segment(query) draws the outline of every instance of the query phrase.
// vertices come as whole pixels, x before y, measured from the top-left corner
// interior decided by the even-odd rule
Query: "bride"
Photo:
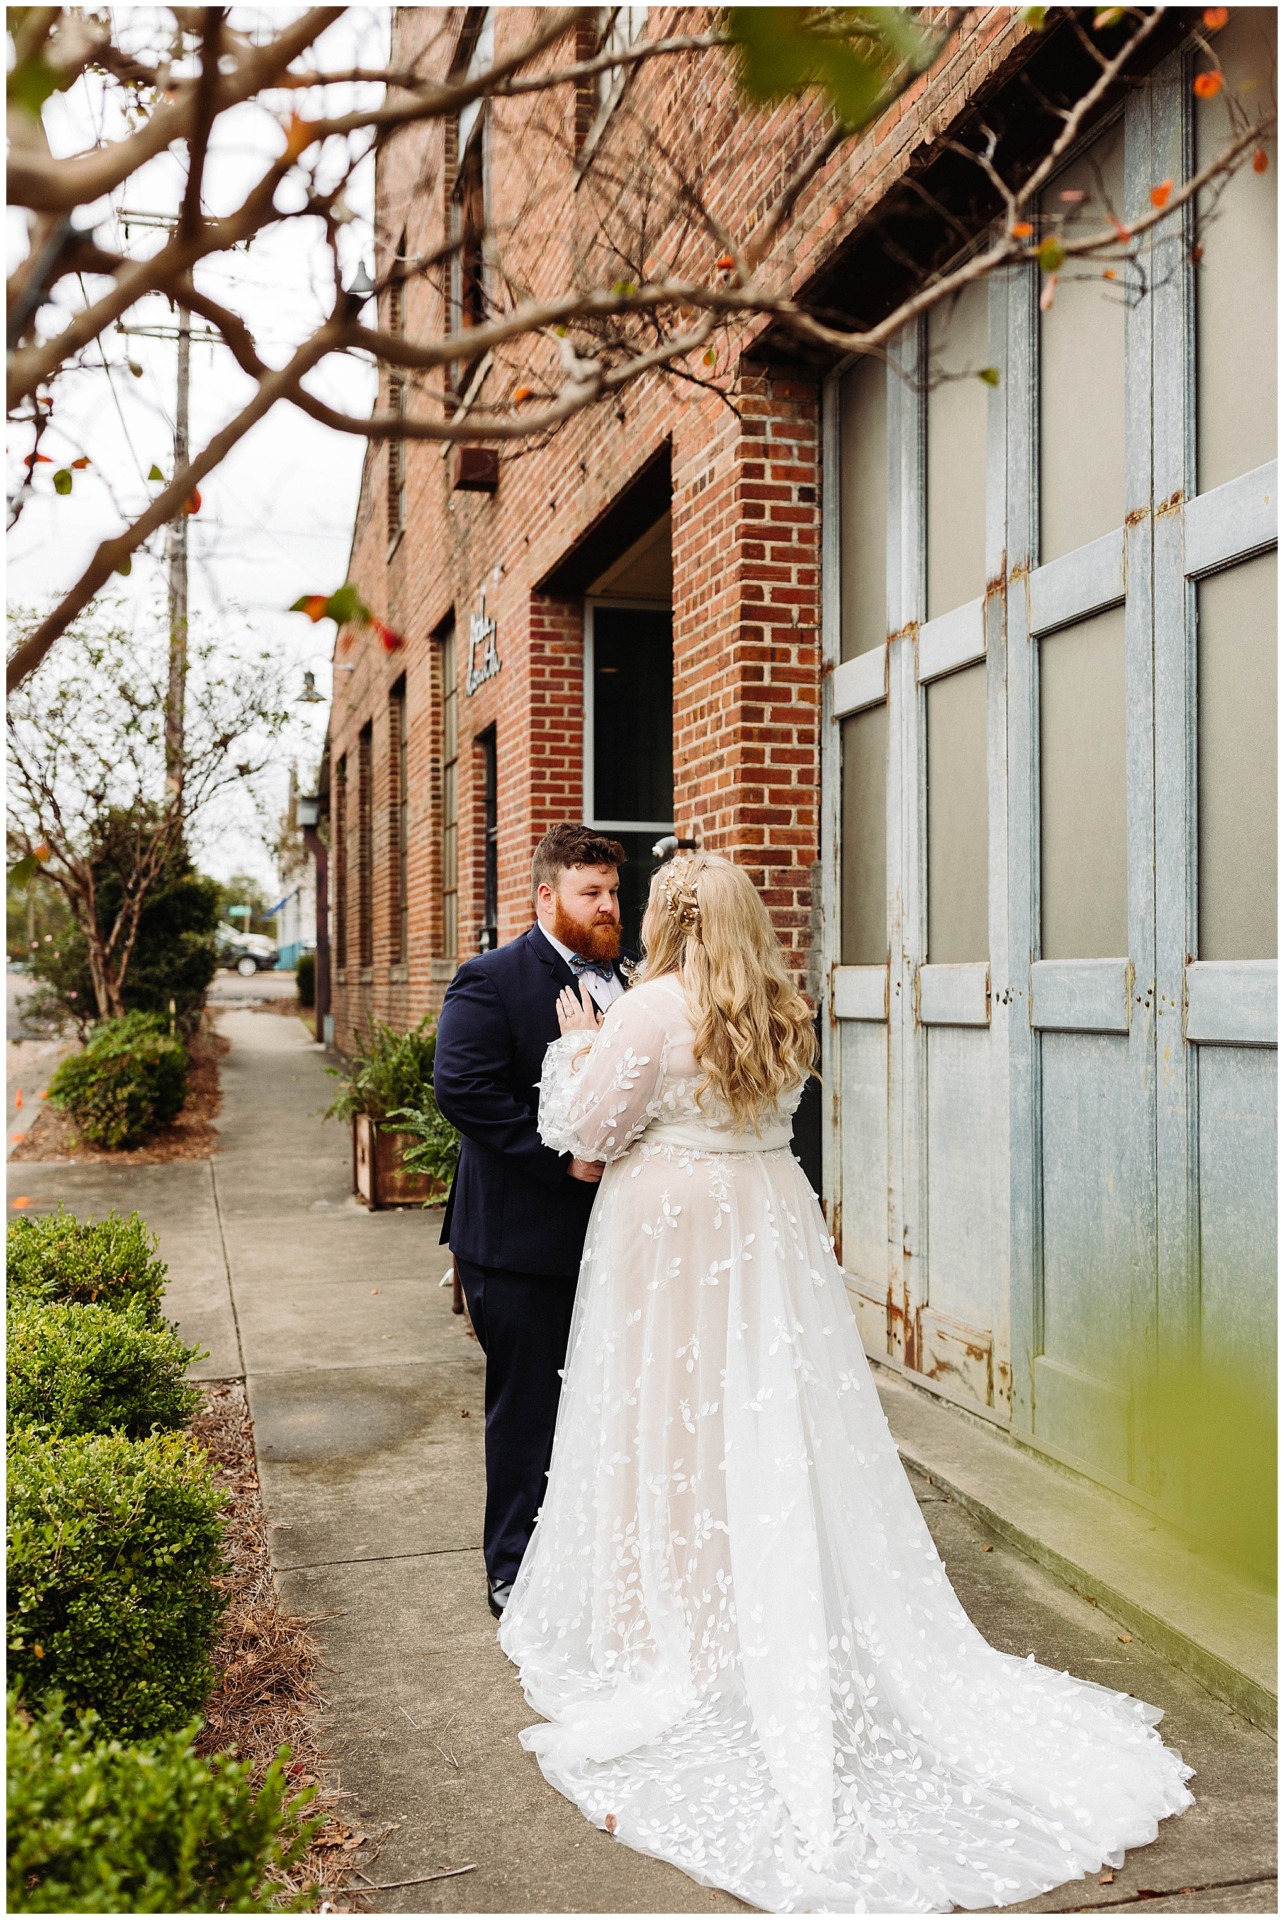
[[[927,1912],[1010,1904],[1089,1872],[1156,1838],[1158,1820],[1190,1806],[1189,1769],[1156,1735],[1157,1708],[992,1649],[970,1623],[953,1592],[891,1441],[819,1208],[790,1147],[791,1117],[814,1056],[810,1012],[788,977],[764,906],[746,874],[724,858],[702,853],[662,868],[652,883],[635,986],[602,1018],[567,990],[542,1077],[539,1126],[548,1146],[606,1164],[585,1245],[546,1499],[499,1630],[531,1706],[545,1721],[522,1734],[550,1782],[618,1838],[766,1911]]]

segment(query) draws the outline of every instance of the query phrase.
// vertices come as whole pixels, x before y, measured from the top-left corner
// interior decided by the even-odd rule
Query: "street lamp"
[[[311,670],[305,670],[303,690],[298,697],[300,703],[324,703],[326,696],[316,688],[315,673]]]

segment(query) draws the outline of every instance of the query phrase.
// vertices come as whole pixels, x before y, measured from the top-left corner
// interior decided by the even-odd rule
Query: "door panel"
[[[1129,1084],[1128,1039],[1114,1036],[1049,1033],[1041,1040],[1041,1191],[1042,1355],[1057,1368],[1072,1370],[1085,1392],[1085,1408],[1128,1401],[1143,1359],[1153,1308],[1153,1131],[1148,1102],[1138,1109]],[[1070,1408],[1074,1382],[1066,1378],[1045,1397],[1036,1373],[1035,1434],[1065,1452],[1076,1453],[1093,1426]],[[1122,1480],[1130,1477],[1132,1450],[1123,1448],[1121,1419],[1114,1416],[1083,1456]]]
[[[888,1287],[888,1027],[885,1019],[841,1019],[836,1023],[842,1094],[841,1123],[841,1254],[852,1292],[858,1323],[869,1352],[885,1357],[888,1351],[887,1307]]]

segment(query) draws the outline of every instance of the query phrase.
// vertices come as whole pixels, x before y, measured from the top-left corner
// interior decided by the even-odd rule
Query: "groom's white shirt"
[[[613,972],[609,978],[587,970],[579,979],[588,983],[590,997],[598,1008],[604,1011],[624,993],[625,989],[617,974]],[[540,931],[569,967],[572,963],[573,951],[551,935],[541,922],[537,922]]]

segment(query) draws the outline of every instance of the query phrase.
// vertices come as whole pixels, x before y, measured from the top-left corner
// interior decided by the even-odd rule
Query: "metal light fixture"
[[[698,850],[698,844],[695,840],[678,838],[671,834],[663,837],[654,843],[651,850],[653,858],[662,861],[668,860],[680,850]]]
[[[363,301],[373,295],[376,289],[363,260],[360,260],[350,283],[345,290],[351,296],[357,297]]]
[[[300,703],[324,703],[326,696],[317,689],[315,681],[315,673],[311,670],[305,670],[303,692],[298,696]]]

